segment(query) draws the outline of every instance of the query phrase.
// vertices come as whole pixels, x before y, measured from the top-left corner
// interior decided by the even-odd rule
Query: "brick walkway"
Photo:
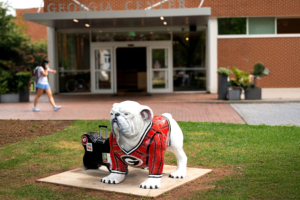
[[[109,113],[113,103],[120,102],[126,100],[131,100],[139,102],[150,107],[156,115],[164,113],[171,113],[176,121],[190,121],[213,122],[238,123],[244,123],[241,117],[233,110],[229,104],[203,103],[194,103],[191,101],[209,101],[209,99],[216,99],[216,95],[206,94],[164,94],[159,95],[154,95],[149,97],[145,96],[121,96],[113,97],[110,95],[56,95],[55,98],[57,105],[62,105],[62,109],[56,112],[52,111],[52,107],[48,101],[47,96],[43,94],[37,106],[41,109],[41,112],[32,112],[34,95],[30,96],[31,103],[12,103],[0,104],[0,119],[41,120],[65,120],[76,119],[89,120],[110,119]]]

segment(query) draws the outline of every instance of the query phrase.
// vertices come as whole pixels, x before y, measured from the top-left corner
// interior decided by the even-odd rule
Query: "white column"
[[[48,59],[50,64],[50,68],[54,70],[59,70],[57,69],[56,60],[56,50],[55,52],[56,44],[55,29],[50,27],[47,27],[47,33],[48,41],[47,39],[48,47]],[[58,74],[55,74],[49,73],[49,82],[51,89],[53,93],[57,93],[58,92],[57,87],[57,80]]]
[[[217,18],[210,18],[208,22],[207,33],[207,63],[206,61],[207,77],[206,83],[207,85],[207,91],[211,93],[217,93],[218,90],[217,85],[217,69],[218,61],[217,63],[218,58],[217,51],[217,43],[218,27],[218,23]]]

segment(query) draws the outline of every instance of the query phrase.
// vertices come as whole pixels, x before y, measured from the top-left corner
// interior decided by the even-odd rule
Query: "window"
[[[69,31],[58,31],[57,34],[58,63],[59,87],[59,93],[71,93],[86,92],[90,92],[90,37],[88,32],[73,33]]]
[[[249,18],[249,34],[275,34],[275,18]]]
[[[251,17],[247,18],[222,18],[218,19],[218,34],[221,35],[254,35],[275,34],[300,34],[300,18],[285,18],[277,19],[274,17]]]
[[[242,34],[246,34],[246,30],[247,18],[221,18],[219,19],[218,20],[218,34],[221,35],[231,35]]]
[[[280,34],[299,34],[300,32],[300,19],[277,19],[277,33]]]
[[[205,48],[206,40],[206,31],[188,32],[176,32],[176,30],[173,34],[173,81],[174,91],[197,91],[206,90],[206,69],[205,65],[206,59],[206,46]]]

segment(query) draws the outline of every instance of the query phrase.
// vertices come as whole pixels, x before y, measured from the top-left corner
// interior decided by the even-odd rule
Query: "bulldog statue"
[[[110,154],[112,162],[111,170],[111,174],[100,181],[109,184],[116,184],[120,183],[124,180],[126,171],[128,166],[140,168],[149,168],[149,176],[144,182],[140,184],[140,188],[151,189],[158,189],[160,186],[164,164],[164,154],[166,150],[173,152],[177,159],[177,170],[169,175],[172,178],[184,178],[186,175],[187,158],[183,150],[183,134],[177,122],[173,119],[171,114],[166,113],[159,116],[153,116],[152,110],[148,107],[133,101],[125,101],[120,103],[115,103],[110,113],[111,117],[111,122],[112,132],[110,135]]]

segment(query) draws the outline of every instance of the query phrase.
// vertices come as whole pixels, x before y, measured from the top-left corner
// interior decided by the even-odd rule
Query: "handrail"
[[[43,3],[44,5],[44,0],[42,0],[42,1],[38,10],[37,13],[40,13],[40,11],[42,7]]]
[[[149,10],[155,7],[168,1],[170,0],[164,0],[162,1],[161,1],[157,3],[152,6],[150,6],[146,8],[145,9],[145,10]]]
[[[88,8],[82,4],[78,1],[76,0],[74,0],[72,1],[76,3],[83,8],[88,11],[90,11],[89,8]]]
[[[198,8],[200,8],[204,2],[204,0],[201,0],[201,2]]]

